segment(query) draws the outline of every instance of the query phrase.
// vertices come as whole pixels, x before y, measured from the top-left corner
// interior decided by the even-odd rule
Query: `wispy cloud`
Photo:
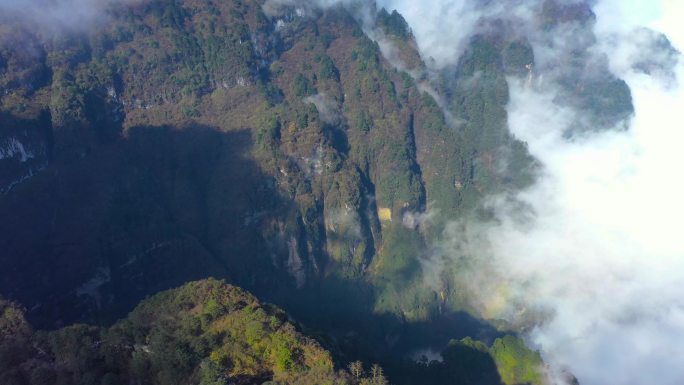
[[[41,28],[56,31],[64,30],[77,31],[83,31],[99,25],[107,20],[107,12],[111,7],[122,4],[131,4],[140,3],[146,0],[0,0],[0,20],[5,19],[30,23]]]
[[[504,319],[524,332],[530,342],[539,347],[558,373],[568,368],[584,384],[683,384],[684,372],[679,362],[684,354],[684,306],[680,286],[684,279],[684,245],[681,241],[681,222],[684,217],[684,181],[676,176],[684,158],[679,148],[684,138],[684,116],[682,112],[684,69],[680,58],[657,32],[644,33],[642,27],[677,26],[653,19],[643,24],[637,17],[629,24],[610,15],[634,12],[616,1],[597,5],[596,44],[592,53],[606,58],[613,73],[625,80],[631,89],[636,113],[626,130],[616,129],[587,133],[568,139],[566,134],[581,113],[559,96],[563,93],[552,81],[536,87],[510,78],[509,128],[516,138],[526,142],[532,155],[543,165],[543,173],[534,185],[510,198],[490,197],[486,205],[496,213],[497,221],[482,223],[454,222],[447,228],[442,253],[464,268],[457,279],[466,285],[474,307],[485,317]],[[531,37],[545,55],[558,54],[573,36],[560,34],[551,42]],[[671,75],[670,82],[664,82],[659,71],[644,71],[643,63],[646,58]],[[679,30],[662,29],[677,44]],[[671,14],[666,4],[662,16]],[[520,206],[529,208],[520,215]]]

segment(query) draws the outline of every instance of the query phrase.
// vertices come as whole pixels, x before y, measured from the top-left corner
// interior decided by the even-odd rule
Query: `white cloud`
[[[577,112],[560,104],[552,87],[533,89],[512,80],[509,122],[513,135],[528,143],[530,151],[544,166],[544,173],[537,183],[516,197],[533,208],[534,222],[522,224],[512,215],[505,201],[493,199],[490,204],[499,212],[500,224],[478,229],[480,235],[464,240],[479,245],[487,245],[490,259],[478,259],[479,269],[488,271],[486,282],[476,281],[471,284],[490,289],[478,291],[483,314],[494,317],[503,317],[514,323],[535,311],[543,312],[547,317],[528,334],[530,341],[538,345],[548,361],[558,369],[568,367],[584,385],[610,384],[621,385],[656,383],[672,385],[684,383],[684,369],[680,366],[684,351],[684,297],[680,288],[684,278],[684,243],[680,234],[684,217],[684,180],[679,175],[684,156],[680,146],[684,141],[684,115],[681,109],[684,98],[680,87],[667,87],[652,77],[635,71],[630,61],[638,57],[622,53],[633,50],[630,32],[641,22],[625,25],[624,19],[601,16],[634,12],[615,3],[599,5],[597,30],[600,46],[609,57],[611,69],[628,82],[632,91],[636,113],[628,131],[606,131],[568,140],[562,136]],[[684,79],[684,68],[680,60],[675,72],[680,84]],[[663,25],[656,21],[651,26]]]
[[[679,50],[684,42],[680,18],[684,13],[684,1],[638,2],[603,0],[596,5],[598,43],[593,53],[607,57],[612,72],[627,81],[632,91],[636,113],[627,131],[617,130],[588,134],[569,140],[563,135],[579,113],[563,103],[552,81],[537,89],[511,79],[510,129],[516,137],[528,143],[530,151],[543,165],[543,174],[533,186],[514,197],[531,208],[529,217],[522,221],[507,199],[492,196],[487,205],[497,210],[499,222],[485,224],[454,222],[445,230],[450,239],[441,246],[467,272],[457,278],[465,284],[475,306],[484,317],[503,318],[527,331],[529,341],[542,349],[543,354],[558,372],[568,368],[585,385],[684,384],[684,370],[679,362],[684,355],[684,297],[680,288],[684,278],[684,244],[681,233],[684,210],[684,180],[679,169],[684,163],[684,112],[684,96],[679,86],[684,79],[681,60],[673,72],[679,82],[668,84],[634,69],[637,60],[641,60],[654,35],[634,33],[636,27],[649,27],[665,33]],[[480,11],[460,0],[433,1],[429,7],[422,3],[399,0],[386,0],[379,3],[390,8],[395,7],[408,19],[425,57],[434,57],[438,63],[455,63],[482,16],[497,14],[497,7]],[[514,13],[519,31],[527,34],[535,49],[538,65],[555,60],[577,43],[572,27],[548,40],[535,30],[529,14],[540,3],[531,1],[517,7]],[[427,263],[430,268],[443,268],[438,260]]]
[[[4,17],[8,17],[14,20],[18,19],[33,22],[43,28],[52,28],[56,30],[74,30],[79,31],[96,26],[107,18],[106,12],[109,8],[118,4],[128,4],[139,3],[146,0],[0,0],[0,12]]]
[[[378,6],[391,10],[396,9],[405,18],[412,29],[426,64],[434,66],[438,68],[456,62],[472,37],[489,26],[482,23],[483,19],[501,16],[510,21],[518,24],[516,29],[526,29],[525,22],[531,20],[531,12],[541,6],[541,1],[533,0],[514,2],[483,2],[460,0],[438,0],[427,2],[423,2],[408,0],[377,0]]]
[[[503,224],[486,229],[496,269],[513,288],[511,305],[550,310],[554,315],[550,322],[539,326],[531,335],[553,363],[569,366],[583,384],[643,384],[654,378],[661,384],[676,384],[684,382],[684,372],[678,362],[684,354],[684,326],[681,322],[684,303],[679,286],[684,280],[684,245],[681,241],[681,222],[684,217],[684,180],[677,177],[679,164],[684,164],[684,157],[678,147],[684,137],[682,115],[675,113],[682,100],[679,94],[653,86],[643,74],[625,76],[633,91],[636,115],[629,132],[607,132],[569,142],[561,136],[573,112],[553,104],[552,95],[532,91],[519,85],[513,86],[510,110],[510,125],[514,134],[529,144],[530,152],[545,165],[545,176],[532,188],[521,193],[518,197],[533,208],[536,220],[531,228],[522,227],[501,207]]]
[[[321,119],[328,124],[335,125],[339,123],[340,119],[340,115],[339,108],[335,100],[329,97],[324,93],[320,93],[315,95],[304,98],[303,101],[314,105],[318,111]]]

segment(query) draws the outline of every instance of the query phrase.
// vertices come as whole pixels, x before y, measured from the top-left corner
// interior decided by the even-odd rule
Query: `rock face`
[[[44,113],[34,120],[23,120],[15,118],[8,114],[1,117],[3,126],[0,132],[0,176],[0,194],[6,195],[16,186],[44,170],[49,164],[51,125],[49,115]]]

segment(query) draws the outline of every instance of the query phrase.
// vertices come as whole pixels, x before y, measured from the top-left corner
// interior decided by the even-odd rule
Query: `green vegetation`
[[[405,20],[396,10],[393,10],[391,14],[383,7],[377,15],[377,23],[390,35],[401,40],[405,40],[409,38],[411,34],[408,23]]]
[[[329,79],[332,80],[339,81],[339,72],[335,65],[333,61],[330,57],[326,55],[319,56],[319,66],[320,64],[319,77],[320,79],[325,80]]]
[[[504,67],[507,73],[519,76],[528,76],[533,69],[534,59],[534,53],[531,46],[526,41],[513,41],[504,48],[502,52],[502,56]]]
[[[496,340],[490,349],[490,353],[494,359],[504,384],[509,385],[523,384],[540,385],[544,384],[542,373],[544,364],[539,353],[529,350],[521,339],[511,336],[506,336]]]
[[[405,376],[399,383],[411,384],[415,383],[436,384],[454,384],[511,385],[546,385],[543,372],[544,368],[538,353],[530,351],[519,338],[508,335],[494,341],[491,347],[480,341],[476,341],[469,337],[459,340],[451,340],[448,345],[441,353],[441,360],[435,360],[429,361],[425,356],[417,362],[405,362]]]
[[[299,97],[303,97],[310,96],[316,94],[316,90],[308,79],[302,74],[297,74],[293,84],[294,94]]]
[[[285,313],[273,306],[259,303],[257,299],[240,289],[215,280],[210,279],[187,284],[180,288],[160,293],[144,301],[126,318],[107,329],[81,325],[76,325],[50,332],[32,332],[24,320],[22,312],[12,304],[0,299],[0,381],[4,384],[112,384],[132,382],[150,384],[222,384],[234,382],[243,383],[304,384],[344,384],[383,385],[387,383],[379,366],[366,373],[360,363],[351,364],[353,371],[335,370],[331,356],[314,341],[301,335]]]
[[[365,110],[361,110],[357,115],[356,122],[356,127],[362,131],[366,133],[370,131],[373,126],[373,122],[372,118],[369,113]]]

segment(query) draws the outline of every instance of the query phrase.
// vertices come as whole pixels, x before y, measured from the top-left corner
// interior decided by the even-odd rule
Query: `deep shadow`
[[[445,384],[503,385],[494,361],[488,353],[455,341],[440,353],[444,360],[419,363],[405,361],[399,369],[392,365],[387,370],[400,372],[401,376],[395,376],[394,384]]]
[[[257,213],[265,213],[264,218],[278,215],[282,204],[270,177],[265,176],[248,156],[252,140],[249,130],[227,132],[199,125],[183,127],[136,127],[127,131],[127,135],[109,144],[99,146],[75,161],[73,156],[56,157],[48,168],[17,185],[0,200],[0,250],[0,293],[25,305],[32,323],[41,328],[50,328],[75,322],[110,323],[123,316],[146,296],[191,280],[215,276],[252,288],[278,285],[280,272],[274,267],[261,239],[260,220],[248,221]]]
[[[264,173],[251,157],[252,130],[226,131],[191,123],[181,127],[133,127],[124,135],[112,138],[79,155],[57,153],[49,167],[20,184],[0,199],[0,294],[23,304],[28,310],[28,318],[38,328],[52,328],[79,322],[109,324],[126,315],[145,297],[186,282],[209,277],[222,278],[284,308],[344,364],[359,359],[384,366],[393,383],[422,383],[419,378],[451,379],[451,366],[423,365],[404,360],[409,353],[421,348],[443,349],[450,340],[469,336],[490,342],[498,334],[493,328],[465,314],[440,315],[430,322],[410,323],[391,314],[374,314],[375,288],[359,277],[323,276],[311,279],[302,289],[297,289],[281,263],[288,258],[272,253],[287,252],[287,247],[273,248],[278,235],[270,230],[278,220],[285,224],[295,207],[293,201],[280,195],[274,178]],[[473,351],[470,359],[482,362],[468,379],[493,379],[497,369]],[[61,141],[58,151],[69,151],[68,141]],[[369,229],[379,225],[367,223]],[[469,382],[487,384],[497,382]]]
[[[34,119],[28,119],[18,118],[9,114],[0,112],[0,195],[4,195],[23,180],[45,168],[51,160],[52,148],[52,130],[50,113],[44,110]]]
[[[267,298],[288,311],[301,325],[306,334],[314,336],[327,349],[332,352],[337,362],[346,364],[359,359],[367,364],[380,363],[392,384],[476,384],[489,385],[500,384],[498,372],[491,356],[469,346],[459,344],[455,347],[449,344],[452,340],[457,341],[469,336],[490,346],[495,339],[504,335],[490,325],[463,312],[435,315],[431,321],[408,322],[392,314],[378,314],[374,312],[375,287],[367,283],[329,275],[296,294],[281,292]],[[445,362],[417,362],[409,357],[418,350],[427,348],[444,354]]]

